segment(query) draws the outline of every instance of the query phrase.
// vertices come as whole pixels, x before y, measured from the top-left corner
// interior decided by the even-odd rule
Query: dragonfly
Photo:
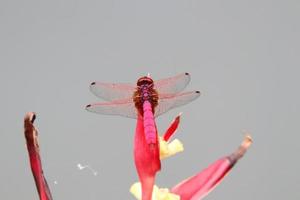
[[[155,81],[151,78],[149,74],[138,79],[136,84],[130,83],[114,83],[92,82],[90,85],[90,91],[98,97],[106,101],[107,102],[103,102],[90,104],[86,106],[86,110],[96,113],[108,115],[117,115],[136,119],[142,116],[144,124],[144,130],[147,143],[150,144],[156,143],[156,128],[154,119],[174,108],[187,104],[200,96],[200,91],[196,91],[182,92],[190,82],[191,78],[189,73],[182,73],[175,76]]]

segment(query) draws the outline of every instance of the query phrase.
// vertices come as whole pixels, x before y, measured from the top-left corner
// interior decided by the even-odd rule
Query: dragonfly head
[[[147,86],[153,85],[153,81],[150,77],[146,76],[139,78],[137,82],[137,86],[140,86],[138,87],[145,85],[149,85]]]

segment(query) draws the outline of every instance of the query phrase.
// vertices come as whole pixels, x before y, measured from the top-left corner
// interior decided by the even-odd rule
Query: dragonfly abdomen
[[[155,144],[156,142],[156,130],[155,126],[154,117],[152,109],[152,106],[150,102],[148,101],[144,101],[143,106],[143,111],[144,129],[145,135],[147,144]]]

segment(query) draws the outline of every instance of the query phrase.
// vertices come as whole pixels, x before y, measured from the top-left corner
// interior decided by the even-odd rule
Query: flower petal
[[[250,146],[252,142],[251,136],[247,135],[242,143],[236,151],[229,156],[222,158],[218,160],[212,164],[207,168],[196,175],[185,180],[177,185],[171,189],[171,192],[179,195],[181,200],[197,200],[201,199],[207,195],[219,183],[232,168],[239,159],[245,154],[247,150]]]
[[[52,198],[51,193],[46,180],[43,173],[40,155],[39,152],[38,137],[38,133],[36,129],[33,124],[34,121],[36,117],[35,113],[30,112],[25,115],[24,122],[24,132],[26,140],[27,145],[27,149],[29,154],[31,169],[33,174],[37,189],[39,194],[40,200],[52,200]]]
[[[173,121],[165,133],[163,137],[164,140],[167,141],[168,141],[173,134],[174,134],[178,127],[180,122],[181,113],[178,114],[178,115]]]
[[[168,192],[170,191],[166,188],[158,188],[158,186],[154,185],[153,190],[152,196],[151,200],[180,200],[180,198],[178,195]],[[130,191],[135,197],[136,199],[141,200],[141,194],[142,196],[141,190],[141,186],[140,182],[136,182],[131,186]]]
[[[164,141],[161,137],[159,137],[160,151],[160,159],[163,159],[176,154],[183,151],[184,150],[183,145],[180,140],[176,139],[172,140],[174,141],[168,142]]]

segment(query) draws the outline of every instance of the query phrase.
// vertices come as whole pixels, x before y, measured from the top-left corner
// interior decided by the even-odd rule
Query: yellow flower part
[[[174,139],[173,141],[169,142],[164,141],[161,136],[160,138],[159,136],[160,152],[160,159],[163,159],[176,154],[176,153],[180,152],[184,150],[183,145],[178,139]]]
[[[180,198],[178,195],[168,192],[170,191],[166,188],[159,188],[155,185],[154,184],[152,196],[152,200],[180,200]],[[141,200],[141,186],[140,182],[136,182],[131,186],[130,191],[135,197],[137,200]]]

